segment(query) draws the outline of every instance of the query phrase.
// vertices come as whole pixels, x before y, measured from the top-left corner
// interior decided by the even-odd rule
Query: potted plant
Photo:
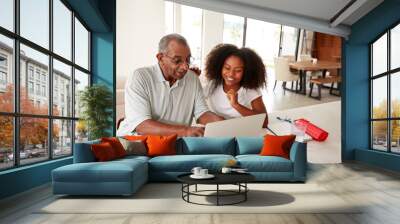
[[[104,85],[100,84],[96,84],[87,87],[79,93],[79,104],[81,111],[81,118],[83,122],[81,120],[80,124],[84,124],[87,128],[89,140],[97,139],[103,137],[111,135],[107,130],[112,126],[112,111],[113,101],[112,94],[108,87]]]

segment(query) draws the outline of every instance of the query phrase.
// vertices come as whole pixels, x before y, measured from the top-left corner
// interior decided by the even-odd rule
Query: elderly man
[[[190,126],[194,117],[198,123],[203,124],[215,121],[222,120],[222,118],[209,111],[205,101],[201,85],[197,75],[192,71],[188,69],[191,62],[191,56],[190,49],[184,37],[178,34],[170,34],[163,37],[159,43],[159,52],[156,56],[158,61],[157,65],[137,69],[132,76],[129,77],[125,87],[125,120],[121,122],[120,126],[117,132],[117,136],[128,135],[134,133],[145,135],[151,134],[156,135],[163,135],[178,134],[178,136],[203,136],[204,132],[204,128]]]

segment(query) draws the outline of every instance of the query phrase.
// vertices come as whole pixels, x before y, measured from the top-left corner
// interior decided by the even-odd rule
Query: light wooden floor
[[[166,224],[192,223],[205,224],[215,224],[226,223],[233,224],[244,223],[248,224],[271,223],[360,223],[377,223],[381,224],[400,223],[400,174],[394,173],[357,163],[348,163],[344,164],[330,164],[332,165],[311,164],[309,172],[308,182],[316,183],[335,193],[345,200],[348,201],[362,202],[366,204],[361,213],[353,214],[232,214],[128,214],[36,214],[32,212],[54,199],[48,185],[44,186],[10,199],[0,202],[0,223],[27,223],[31,224],[70,223],[83,223],[87,224],[91,223],[124,224],[132,223],[145,224],[155,224],[159,223]]]
[[[269,122],[269,127],[278,135],[282,135],[291,134],[291,125],[286,122],[282,122],[276,119],[276,117],[289,118],[293,120],[302,118],[307,120],[319,127],[327,131],[329,134],[328,138],[323,142],[313,141],[308,142],[307,147],[307,156],[308,162],[321,164],[342,163],[341,154],[341,101],[335,101],[333,102],[325,103],[314,105],[272,112],[268,114]]]
[[[302,107],[314,105],[336,101],[340,101],[342,97],[334,96],[329,94],[329,89],[325,88],[322,89],[321,100],[317,100],[309,97],[308,96],[310,90],[307,84],[307,95],[304,95],[287,91],[284,92],[282,86],[282,82],[278,82],[274,91],[273,89],[275,81],[275,73],[274,69],[268,68],[267,74],[267,88],[262,89],[263,99],[264,103],[268,112],[269,113],[277,111],[285,110]],[[313,96],[317,96],[317,89],[315,86],[313,89]],[[287,86],[289,89],[292,85],[288,82]]]

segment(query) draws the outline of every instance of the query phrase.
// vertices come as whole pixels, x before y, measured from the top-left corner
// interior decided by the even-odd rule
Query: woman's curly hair
[[[266,85],[266,70],[262,60],[260,56],[256,52],[251,49],[247,48],[239,48],[234,45],[230,44],[219,44],[213,48],[207,57],[205,67],[205,72],[206,78],[210,81],[214,81],[214,89],[218,86],[223,84],[223,80],[221,72],[226,59],[231,56],[236,56],[240,58],[243,62],[244,66],[243,75],[242,79],[240,83],[241,87],[248,89],[256,89],[262,87]]]

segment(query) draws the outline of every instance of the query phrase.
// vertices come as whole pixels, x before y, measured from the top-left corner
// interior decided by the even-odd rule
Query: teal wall
[[[350,38],[344,43],[343,50],[343,80],[344,88],[342,100],[342,160],[356,160],[394,170],[398,170],[400,162],[399,157],[394,155],[383,155],[379,152],[369,150],[370,133],[369,114],[369,107],[370,103],[369,92],[369,44],[387,29],[400,21],[400,0],[386,0],[356,23],[352,25]],[[393,162],[397,160],[397,164]]]
[[[108,0],[97,0],[97,7],[101,13],[108,28],[107,32],[100,31],[96,31],[92,32],[91,42],[92,44],[92,64],[91,68],[93,77],[92,78],[92,83],[100,83],[108,86],[112,93],[113,97],[113,111],[112,124],[116,124],[116,85],[115,66],[116,58],[115,49],[116,19],[116,2]],[[116,131],[115,129],[115,125],[112,125],[108,130],[111,135],[115,136]]]
[[[114,13],[110,11],[113,9],[112,5],[115,4],[115,0],[65,0],[78,14],[84,21],[87,26],[93,31],[98,32],[110,32],[113,25],[112,20],[108,16]]]
[[[109,87],[114,97],[114,106],[115,104],[115,17],[116,13],[115,0],[89,0],[85,1],[79,0],[66,0],[79,15],[90,29],[92,33],[91,42],[92,45],[91,58],[92,83],[103,83]],[[51,171],[56,168],[62,166],[72,163],[72,157],[62,159],[49,161],[42,163],[26,166],[0,172],[0,199],[22,192],[47,183],[51,181]],[[113,107],[114,115],[112,118],[115,124],[115,106]],[[110,133],[115,133],[114,127],[110,127]]]
[[[93,73],[92,82],[95,83],[100,83],[108,86],[112,93],[114,97],[114,106],[115,104],[115,92],[114,61],[114,33],[93,33],[91,38],[92,42],[92,75]],[[114,135],[115,131],[114,125],[109,129],[110,135]],[[115,125],[115,105],[113,108],[114,115],[112,119]]]
[[[395,171],[400,172],[400,155],[385,152],[366,150],[368,149],[356,149],[355,152],[355,159],[356,161],[360,161],[366,163],[370,165],[376,166]]]
[[[43,163],[26,166],[10,170],[2,171],[0,174],[0,184],[1,188],[0,193],[0,199],[22,192],[38,186],[42,185],[51,181],[51,171],[56,168],[62,166],[67,165],[72,163],[72,157],[49,161]]]

